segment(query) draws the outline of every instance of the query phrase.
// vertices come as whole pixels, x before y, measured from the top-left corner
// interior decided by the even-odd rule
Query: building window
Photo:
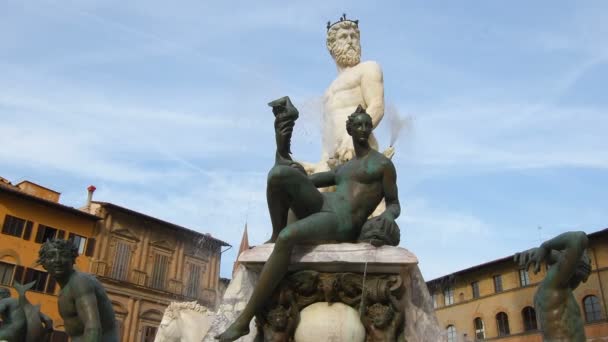
[[[22,284],[24,284],[23,278],[25,270],[25,267],[17,265],[15,265],[15,268],[12,281],[12,286],[15,287],[15,283],[18,282]]]
[[[1,262],[0,263],[0,284],[3,285],[10,285],[11,283],[12,278],[15,265],[7,263]]]
[[[457,335],[455,326],[453,325],[449,325],[446,330],[447,334],[447,342],[456,342]]]
[[[454,304],[454,292],[453,288],[448,288],[444,290],[444,302],[446,306]]]
[[[594,322],[600,320],[602,315],[601,312],[601,308],[599,300],[596,296],[592,295],[584,297],[583,302],[586,322]]]
[[[472,294],[473,298],[478,298],[480,297],[479,286],[479,282],[477,281],[475,281],[471,283]]]
[[[157,330],[157,328],[155,327],[148,326],[144,326],[141,342],[153,342],[155,338]]]
[[[185,295],[194,298],[198,298],[199,289],[201,274],[201,266],[194,264],[188,264],[188,280]]]
[[[33,281],[37,281],[30,290],[40,292],[45,292],[47,283],[48,274],[45,272],[37,270],[31,268],[27,268],[25,272],[24,284],[27,284]]]
[[[87,256],[91,257],[94,255],[96,239],[91,237],[87,239],[85,254],[85,256]]]
[[[118,280],[127,280],[127,276],[130,263],[131,251],[130,245],[124,242],[116,241],[115,248],[115,254],[114,261],[112,266],[111,277]]]
[[[529,307],[525,307],[522,311],[522,315],[524,326],[524,331],[526,331],[537,330],[537,326],[536,315],[534,308],[527,306]]]
[[[14,236],[21,237],[22,235],[26,220],[9,215],[6,215],[2,229],[2,233],[5,234]]]
[[[154,256],[154,262],[151,281],[151,287],[158,289],[165,289],[165,283],[169,261],[169,257],[167,255],[156,253]]]
[[[58,234],[59,230],[55,228],[48,226],[40,224],[39,223],[38,228],[38,229],[35,240],[36,243],[43,243],[49,240],[56,238],[60,238]]]
[[[493,278],[495,291],[496,293],[501,292],[503,291],[502,276],[500,275],[495,275]]]
[[[439,304],[438,303],[438,294],[434,293],[432,295],[433,308],[438,308]]]
[[[48,282],[46,288],[44,292],[49,294],[53,294],[55,293],[56,283],[56,279],[53,277],[48,277]]]
[[[68,238],[68,240],[72,241],[74,245],[78,248],[78,254],[80,255],[84,253],[87,239],[86,237],[71,233],[69,233]]]
[[[508,318],[507,314],[503,312],[501,312],[496,315],[497,328],[498,332],[498,336],[505,336],[510,334],[510,332]]]
[[[529,274],[527,270],[525,269],[520,269],[519,272],[520,286],[524,287],[530,284]]]
[[[478,317],[474,319],[475,336],[476,340],[481,340],[485,339],[485,327],[483,321],[480,317]]]

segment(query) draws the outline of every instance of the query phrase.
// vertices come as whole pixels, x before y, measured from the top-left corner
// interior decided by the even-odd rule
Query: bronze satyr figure
[[[383,198],[386,202],[386,210],[372,223],[391,227],[400,213],[400,208],[397,192],[395,168],[391,160],[370,147],[368,139],[372,131],[373,126],[371,117],[360,107],[348,117],[346,128],[353,141],[355,157],[336,169],[307,176],[301,165],[293,161],[290,155],[290,139],[298,112],[287,97],[269,103],[275,116],[275,134],[277,145],[275,163],[268,175],[267,184],[267,199],[273,231],[270,241],[275,243],[274,250],[265,264],[251,298],[237,320],[224,332],[215,338],[221,341],[233,341],[249,333],[249,324],[254,315],[263,308],[264,304],[271,296],[287,271],[292,250],[296,244],[317,243],[324,241],[352,242],[357,239],[368,218]],[[322,193],[316,188],[336,185],[336,191]],[[290,208],[298,219],[294,222],[287,224],[287,215]]]
[[[586,341],[583,321],[579,307],[572,291],[582,282],[586,281],[591,271],[590,261],[585,251],[588,244],[588,238],[584,232],[566,232],[541,244],[541,246],[515,255],[514,260],[523,268],[528,269],[530,265],[534,265],[534,273],[539,273],[543,260],[549,267],[547,274],[539,286],[534,298],[535,308],[545,342],[582,342]]]
[[[44,243],[39,250],[39,262],[57,282],[61,288],[58,299],[59,312],[64,322],[65,331],[71,338],[72,342],[119,342],[114,310],[105,290],[99,281],[92,275],[79,272],[74,269],[75,260],[78,255],[78,248],[69,240],[52,239]]]

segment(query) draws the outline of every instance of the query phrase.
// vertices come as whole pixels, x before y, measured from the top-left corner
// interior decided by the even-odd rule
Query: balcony
[[[169,281],[169,285],[167,290],[172,293],[178,294],[181,295],[183,291],[183,284],[181,281],[174,279],[170,279]]]
[[[138,270],[133,270],[132,273],[131,278],[131,282],[137,285],[141,286],[145,286],[145,285],[147,281],[147,275],[144,271]]]
[[[91,273],[95,275],[105,277],[109,271],[107,263],[103,261],[93,261],[91,267]]]

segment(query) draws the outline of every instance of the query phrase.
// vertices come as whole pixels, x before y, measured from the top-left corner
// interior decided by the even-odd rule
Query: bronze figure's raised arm
[[[357,240],[370,215],[383,198],[387,201],[387,210],[373,224],[382,227],[391,227],[381,230],[392,230],[396,228],[395,220],[400,214],[395,168],[391,160],[370,147],[368,139],[373,129],[372,119],[360,105],[346,120],[346,129],[352,140],[355,154],[354,158],[335,170],[307,176],[300,165],[292,161],[289,155],[291,134],[297,117],[297,110],[287,96],[271,103],[275,117],[275,134],[277,138],[276,162],[269,172],[267,182],[267,200],[273,231],[270,241],[275,243],[274,249],[261,272],[259,279],[251,298],[237,320],[224,332],[215,338],[221,341],[233,341],[249,333],[249,322],[269,298],[287,271],[292,250],[295,245],[325,241],[353,242]],[[320,193],[318,186],[336,185],[336,192]],[[290,208],[295,214],[297,221],[287,224],[287,215]]]
[[[590,261],[586,253],[586,249],[588,245],[588,238],[584,232],[567,232],[545,242],[538,247],[514,255],[514,260],[521,268],[528,269],[533,266],[534,273],[539,273],[542,261],[546,263],[549,267],[547,274],[537,289],[534,299],[536,314],[540,324],[545,342],[557,341],[584,342],[585,338],[584,324],[578,304],[573,294],[573,290],[582,282],[586,281],[591,271]]]

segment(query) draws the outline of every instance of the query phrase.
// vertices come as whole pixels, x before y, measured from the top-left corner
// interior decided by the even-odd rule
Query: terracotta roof
[[[170,222],[135,211],[109,202],[93,201],[91,202],[102,205],[100,206],[105,206],[119,210],[125,212],[129,214],[136,215],[147,219],[164,225],[170,226],[174,228],[201,236],[203,236],[210,240],[218,242],[222,246],[231,246],[231,245],[210,235],[209,233],[202,233]]]
[[[39,203],[50,207],[56,209],[64,211],[76,215],[86,218],[94,220],[100,220],[101,218],[95,215],[90,214],[82,211],[73,207],[68,206],[55,202],[51,201],[35,196],[34,196],[22,191],[18,188],[14,186],[0,183],[0,192],[3,192],[15,195],[19,197]]]

